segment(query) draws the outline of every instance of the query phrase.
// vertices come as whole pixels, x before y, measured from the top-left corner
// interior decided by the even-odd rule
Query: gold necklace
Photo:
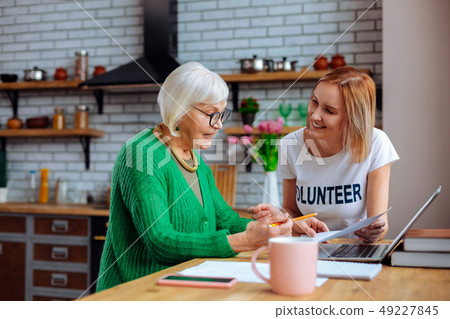
[[[166,143],[172,152],[179,163],[180,163],[183,168],[190,172],[195,172],[198,168],[198,162],[194,152],[192,149],[189,150],[194,161],[194,166],[192,167],[188,165],[184,159],[180,156],[178,154],[168,142]],[[165,135],[163,132],[163,131],[159,124],[157,127],[157,130],[163,138]]]

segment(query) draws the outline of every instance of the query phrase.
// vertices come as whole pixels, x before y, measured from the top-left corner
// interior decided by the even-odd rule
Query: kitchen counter
[[[46,204],[33,203],[17,202],[8,202],[4,203],[0,203],[0,212],[3,213],[37,214],[64,215],[89,216],[102,216],[109,217],[109,209],[106,209],[106,206],[97,208],[95,205],[67,204],[54,204],[50,203]]]
[[[109,217],[109,209],[106,209],[106,206],[97,208],[96,205],[65,204],[54,204],[50,203],[46,204],[19,202],[9,202],[5,203],[0,203],[0,213],[40,214],[61,215],[91,216],[102,216]],[[251,219],[251,214],[247,213],[246,209],[240,208],[233,209],[242,217],[249,218]]]

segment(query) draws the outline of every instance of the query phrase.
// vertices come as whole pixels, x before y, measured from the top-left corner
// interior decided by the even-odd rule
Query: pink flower
[[[281,132],[283,125],[279,123],[275,123],[275,128],[274,132],[277,133],[281,133]]]
[[[283,126],[284,124],[284,118],[280,117],[278,117],[276,121],[280,126]]]
[[[252,144],[252,139],[248,136],[242,136],[241,138],[241,142],[245,145],[249,145]]]
[[[253,132],[253,128],[249,125],[245,124],[247,125],[243,125],[245,126],[243,127],[245,132],[248,134],[251,134]]]
[[[267,130],[268,122],[266,121],[261,121],[258,126],[258,128],[260,131],[261,132],[265,132]]]
[[[233,144],[237,144],[238,142],[238,138],[234,136],[229,136],[228,139],[228,143]]]
[[[276,123],[272,120],[271,119],[268,123],[267,129],[267,133],[270,134],[275,133],[276,129]]]

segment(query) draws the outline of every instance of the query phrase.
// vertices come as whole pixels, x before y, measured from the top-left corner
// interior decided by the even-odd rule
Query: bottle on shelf
[[[75,54],[76,58],[75,63],[75,80],[79,80],[84,81],[88,79],[88,53],[86,50],[76,51]]]
[[[62,108],[58,107],[54,109],[54,113],[52,121],[52,128],[55,129],[64,129],[65,127],[65,123],[64,108]]]
[[[89,119],[88,118],[89,114],[88,113],[89,109],[88,106],[84,105],[78,105],[76,106],[75,119],[75,123],[74,127],[77,129],[87,129],[89,125],[88,123]]]
[[[29,178],[28,193],[28,197],[27,195],[28,202],[33,203],[37,202],[37,192],[36,175],[36,170],[30,170],[29,173]]]
[[[41,203],[48,203],[48,179],[49,169],[47,168],[42,168],[41,171],[41,179],[40,192],[38,202]]]

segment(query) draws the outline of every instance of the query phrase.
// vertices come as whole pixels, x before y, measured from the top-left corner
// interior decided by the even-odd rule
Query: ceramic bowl
[[[26,126],[29,128],[46,128],[50,125],[49,124],[50,121],[48,116],[40,116],[36,117],[28,118],[26,121]]]
[[[16,74],[12,74],[2,73],[4,74],[0,74],[0,78],[2,82],[16,82],[18,80],[18,76]]]

